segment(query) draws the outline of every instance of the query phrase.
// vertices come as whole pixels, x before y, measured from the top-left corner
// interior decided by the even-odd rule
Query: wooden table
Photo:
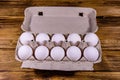
[[[120,0],[0,0],[0,80],[47,80],[120,80]],[[42,71],[30,69],[21,69],[20,67],[21,63],[15,60],[14,56],[15,52],[16,43],[18,38],[22,32],[22,31],[20,28],[21,25],[23,21],[24,16],[22,15],[24,14],[23,12],[26,7],[30,7],[28,6],[72,6],[91,7],[97,10],[97,21],[99,28],[98,32],[97,33],[101,41],[102,45],[103,54],[102,58],[102,62],[94,65],[95,70],[93,72],[87,71],[69,72],[49,71]]]

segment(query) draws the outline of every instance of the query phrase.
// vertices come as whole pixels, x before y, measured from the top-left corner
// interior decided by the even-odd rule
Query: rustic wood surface
[[[120,0],[0,0],[0,80],[120,80]],[[101,41],[102,45],[103,54],[102,58],[102,62],[94,65],[95,70],[92,72],[88,71],[82,72],[84,71],[73,72],[69,72],[49,71],[42,71],[30,69],[21,69],[20,67],[21,63],[15,60],[14,56],[15,52],[16,43],[18,38],[22,32],[21,28],[20,30],[20,24],[21,26],[24,16],[24,9],[30,6],[64,6],[91,7],[97,10],[97,20],[99,28],[99,29],[97,33]]]

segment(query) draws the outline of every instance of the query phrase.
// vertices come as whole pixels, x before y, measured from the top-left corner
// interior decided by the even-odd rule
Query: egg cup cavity
[[[77,61],[80,61],[82,57],[82,50],[79,47],[76,46],[71,46],[66,49],[66,55],[65,56],[69,61],[72,61],[72,62],[77,62]],[[71,47],[74,47],[80,50],[80,57],[77,60],[75,60],[76,58],[74,58],[74,60],[73,59],[70,59],[70,57],[73,58],[69,55],[70,53],[68,51],[70,51]],[[72,57],[74,55],[73,49],[71,53],[73,53]],[[78,54],[77,56],[79,56]],[[76,50],[75,50],[76,51]],[[76,52],[75,52],[76,53]]]
[[[19,41],[21,40],[18,40],[17,45],[16,52],[15,50],[16,55],[16,59],[22,62],[28,60],[35,60],[33,55],[34,53],[35,48],[39,45],[34,41],[28,41],[28,44],[23,44]],[[26,45],[30,47],[32,49],[33,53],[30,57],[25,60],[20,59],[20,57],[18,55],[18,51],[20,47],[24,46],[25,45]]]
[[[24,45],[20,46],[18,49],[17,47],[16,53],[16,57],[19,61],[24,62],[22,61],[30,60],[33,55],[34,50],[29,46],[27,45]],[[30,57],[29,55],[29,57],[25,59],[21,59],[19,55],[18,57],[18,52],[21,47],[24,47],[22,46],[27,46],[31,49],[32,53]]]
[[[99,40],[98,36],[94,33],[91,32],[89,33],[84,34],[83,41],[88,43],[88,46],[97,46],[99,41]],[[96,43],[96,41],[97,41],[97,42]]]
[[[62,61],[65,58],[65,55],[66,54],[64,48],[61,47],[59,46],[56,46],[51,49],[50,51],[50,57],[53,61],[57,61],[58,62],[58,61]],[[61,49],[62,51],[61,52],[63,52],[63,56],[62,57],[59,57],[60,55],[58,56],[58,55],[54,56],[56,51],[57,53],[58,54],[58,52],[60,52],[59,50]],[[54,57],[59,57],[60,59]],[[58,50],[57,49],[58,49]],[[57,51],[56,50],[57,50]],[[60,54],[61,54],[61,53]],[[53,54],[54,54],[54,55]],[[58,60],[57,59],[58,59]]]
[[[19,40],[19,41],[22,45],[26,45],[30,43],[28,42],[31,42],[35,40],[35,36],[32,32],[28,31],[24,32],[20,35]]]
[[[37,60],[37,61],[43,61],[46,60],[49,57],[50,54],[50,50],[48,49],[48,47],[45,46],[39,46],[34,50],[34,53],[33,55],[36,61]],[[43,51],[47,51],[47,52],[43,52]],[[38,55],[38,54],[42,54],[42,55]],[[37,57],[40,56],[39,59]],[[40,52],[39,50],[41,50]],[[46,55],[44,55],[46,53]],[[42,58],[41,57],[42,56]],[[44,50],[43,50],[44,49]],[[45,50],[46,49],[46,50]],[[44,53],[44,54],[43,54]],[[47,55],[47,56],[46,55]]]
[[[50,40],[50,36],[46,33],[37,33],[36,38],[35,36],[35,41],[40,45],[45,45],[47,41],[48,43]]]
[[[83,57],[85,58],[85,62],[86,61],[94,63],[98,63],[97,62],[100,58],[100,51],[97,47],[91,46],[86,47],[83,51]],[[92,47],[96,49],[98,53],[98,56],[96,60],[92,61],[91,61],[86,58],[84,53],[85,49],[89,48],[87,47]],[[90,52],[90,51],[89,50],[89,52]]]

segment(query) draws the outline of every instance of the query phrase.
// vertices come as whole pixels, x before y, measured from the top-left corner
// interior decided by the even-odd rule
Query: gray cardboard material
[[[36,32],[49,33],[53,33],[51,34],[56,33],[65,33],[63,34],[70,33],[74,33],[74,32],[78,33],[83,34],[87,32],[90,32],[89,29],[90,31],[89,26],[89,18],[87,17],[78,17],[80,16],[76,17],[53,17],[39,16],[34,15],[33,17],[32,15],[31,25],[30,23],[31,30],[32,32]],[[67,31],[65,30],[70,29]],[[79,27],[80,26],[82,27]]]
[[[96,12],[95,10],[91,8],[73,7],[30,7],[25,9],[25,17],[23,23],[21,27],[23,31],[29,31],[35,34],[38,33],[46,33],[50,34],[59,33],[66,34],[73,33],[77,33],[83,35],[89,32],[93,32],[94,33],[97,31],[98,27],[96,23]],[[100,56],[98,60],[94,62],[91,62],[87,61],[83,56],[82,59],[79,61],[75,62],[71,61],[66,57],[61,61],[54,61],[49,57],[47,57],[47,59],[43,61],[39,61],[35,60],[34,56],[31,56],[28,60],[24,61],[21,61],[17,56],[17,51],[22,44],[21,44],[19,40],[18,41],[16,48],[16,52],[15,57],[17,60],[22,62],[22,68],[30,68],[44,70],[56,70],[69,71],[86,70],[94,70],[93,65],[93,64],[101,62],[102,52],[101,48],[101,44],[99,40],[99,42],[96,46],[97,49],[99,50]],[[62,42],[64,43],[60,46],[66,49],[67,49],[68,46],[70,46],[70,43],[66,42]],[[52,42],[47,42],[46,46],[50,49],[55,46]],[[81,43],[77,46],[80,48],[84,48],[87,47],[86,43]],[[29,44],[34,49],[39,45],[34,42]],[[42,15],[38,15],[39,12],[42,12]],[[79,15],[82,13],[83,16]]]
[[[66,33],[66,28],[67,29],[70,29],[68,30],[67,31],[69,33],[75,32],[80,34],[90,32],[96,32],[98,28],[96,22],[96,11],[94,9],[90,8],[74,7],[30,7],[25,10],[25,18],[22,26],[21,26],[23,31],[30,31],[37,32],[54,33],[58,32],[62,33]],[[38,14],[39,12],[43,12],[43,16],[39,16]],[[79,16],[79,13],[83,13],[83,16]]]

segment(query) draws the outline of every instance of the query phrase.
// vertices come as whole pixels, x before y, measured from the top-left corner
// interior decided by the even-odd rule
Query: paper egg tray
[[[21,27],[23,31],[27,31],[32,32],[35,36],[39,33],[48,33],[51,38],[53,34],[58,33],[64,34],[65,38],[66,37],[71,33],[78,33],[81,37],[82,39],[85,35],[85,34],[90,32],[94,33],[97,31],[98,27],[96,23],[96,12],[95,10],[91,8],[73,7],[30,7],[26,9],[25,10],[25,17],[23,23]],[[99,53],[99,57],[95,62],[91,62],[89,61],[83,56],[77,61],[71,61],[65,54],[65,57],[60,61],[56,61],[52,59],[50,55],[44,60],[40,61],[40,60],[35,59],[34,55],[34,51],[36,48],[37,47],[41,45],[36,42],[37,41],[32,41],[28,44],[33,50],[33,55],[28,59],[23,61],[18,58],[17,53],[18,50],[22,45],[18,38],[18,42],[16,48],[16,52],[15,56],[17,60],[22,62],[22,68],[30,68],[44,70],[56,70],[69,71],[88,70],[94,70],[93,65],[94,63],[98,63],[102,61],[101,60],[102,53],[100,39],[97,45],[95,47],[98,49]],[[43,45],[49,48],[49,55],[51,50],[51,49],[56,46],[59,46],[65,49],[65,53],[68,48],[68,47],[72,46],[70,42],[63,42],[59,45],[57,45],[53,42],[50,41]],[[77,42],[79,43],[74,46],[80,47],[78,48],[82,51],[82,55],[84,50],[84,49],[89,46],[88,43],[84,42],[84,40],[81,41],[83,42]]]
[[[71,42],[64,41],[59,44],[55,44],[57,43],[50,41],[43,43],[45,44],[40,44],[34,40],[29,42],[27,45],[31,47],[33,51],[33,55],[26,60],[21,60],[17,54],[18,50],[22,45],[23,47],[23,45],[20,41],[19,39],[18,41],[18,45],[17,45],[18,47],[16,49],[16,59],[22,62],[27,62],[27,61],[29,62],[30,61],[34,63],[35,62],[40,63],[36,65],[40,65],[41,67],[41,63],[42,65],[45,61],[46,65],[47,65],[48,62],[52,64],[52,65],[56,64],[60,63],[58,64],[64,64],[62,63],[66,64],[67,67],[67,64],[74,63],[79,65],[79,67],[83,68],[84,70],[86,66],[87,67],[88,64],[89,66],[89,63],[97,63],[101,61],[101,48],[99,48],[100,44],[100,41],[97,43],[98,44],[92,47],[98,48],[97,49],[99,53],[99,56],[97,60],[93,62],[88,61],[83,55],[83,52],[86,47],[90,46],[86,41],[85,43],[83,39],[81,42],[77,42],[77,43],[73,45],[72,43],[71,45]],[[75,61],[70,60],[66,55],[66,52],[64,57],[63,59],[59,61],[53,60],[51,56],[50,57],[50,52],[52,48],[57,47],[55,46],[59,46],[62,47],[65,51],[65,53],[70,46],[74,46],[78,47],[81,51],[82,52],[82,56],[79,60]],[[34,53],[35,49],[39,46],[45,46],[49,49],[49,53],[48,57],[43,60],[37,60],[34,55]],[[84,38],[85,34],[84,35],[78,34],[82,37],[80,38]],[[37,34],[35,33],[31,33],[36,37],[38,33]],[[65,37],[68,37],[69,34],[64,34]],[[84,63],[87,64],[87,65],[83,67],[82,67]],[[51,38],[53,34],[49,34],[50,36]],[[79,63],[83,63],[82,65]]]

